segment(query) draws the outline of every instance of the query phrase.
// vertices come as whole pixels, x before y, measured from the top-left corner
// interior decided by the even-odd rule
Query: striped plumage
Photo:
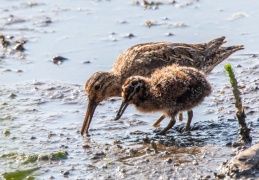
[[[163,112],[163,117],[170,117],[170,122],[166,128],[162,130],[159,134],[165,134],[167,130],[171,128],[175,123],[175,117],[178,112],[183,111],[187,111],[198,105],[203,101],[206,96],[210,95],[211,91],[211,87],[205,77],[204,73],[192,67],[179,66],[175,65],[170,65],[156,70],[150,77],[136,76],[132,76],[126,79],[126,80],[122,86],[122,95],[123,101],[121,107],[118,112],[117,116],[120,117],[123,113],[129,104],[134,104],[137,109],[142,112],[155,112],[159,111]]]
[[[225,37],[220,37],[204,43],[200,44],[189,44],[165,42],[155,42],[140,44],[131,47],[121,53],[115,62],[110,72],[96,72],[90,77],[86,83],[85,88],[88,99],[88,105],[83,125],[81,130],[81,134],[87,133],[95,110],[99,103],[104,100],[111,97],[121,97],[121,86],[128,77],[137,75],[149,77],[155,70],[175,63],[181,65],[194,67],[201,70],[207,74],[216,66],[231,55],[233,53],[244,48],[242,45],[236,46],[222,47],[221,45],[225,43]]]

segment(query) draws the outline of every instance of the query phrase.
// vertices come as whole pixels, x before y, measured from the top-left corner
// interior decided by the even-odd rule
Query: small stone
[[[147,21],[145,22],[145,26],[147,26],[149,28],[152,26],[156,25],[156,23],[151,21]]]
[[[68,148],[68,146],[64,145],[60,145],[60,148]]]
[[[123,168],[121,168],[120,171],[121,173],[125,173],[127,171]]]
[[[202,179],[206,180],[211,178],[211,176],[209,175],[207,175],[202,178]]]
[[[133,155],[137,153],[137,150],[135,149],[130,149],[129,151],[130,155]]]
[[[192,163],[194,165],[198,165],[198,162],[195,160],[193,160]]]
[[[131,33],[129,33],[125,35],[125,37],[130,38],[136,37],[135,36],[135,35]]]
[[[220,174],[214,173],[214,176],[219,179],[223,179],[227,176],[224,174]]]
[[[55,179],[54,176],[51,175],[49,178],[50,180]]]
[[[48,138],[49,138],[56,135],[57,134],[51,133],[53,132],[48,132]]]
[[[170,152],[166,151],[164,153],[163,151],[163,156],[167,156],[170,155]]]
[[[65,171],[63,174],[63,176],[68,176],[69,175],[69,171]]]
[[[65,61],[69,59],[61,56],[56,56],[52,58],[53,63],[56,64],[61,64]]]
[[[14,47],[15,50],[17,51],[21,51],[21,52],[25,51],[25,48],[22,46],[27,42],[25,40],[21,40],[21,41],[17,43]]]
[[[102,169],[107,169],[108,167],[109,166],[106,165],[102,166]]]
[[[113,142],[114,146],[116,144],[120,144],[123,143],[119,140],[114,140]]]
[[[95,153],[93,157],[92,156],[91,160],[96,160],[100,159],[106,155],[104,152],[98,152],[100,153]]]
[[[169,33],[164,34],[167,36],[173,36],[175,34],[169,32]]]
[[[142,139],[145,143],[149,143],[150,140],[147,135],[144,135],[143,139]]]
[[[174,163],[174,166],[180,166],[180,163]]]
[[[225,160],[222,164],[222,165],[226,165],[228,161],[229,160]]]
[[[103,152],[98,152],[100,153],[95,153],[95,155],[100,156],[105,156],[105,153]]]
[[[3,132],[4,136],[9,136],[11,134],[9,130],[4,130]]]
[[[92,146],[87,145],[89,144],[84,144],[81,146],[85,149],[87,149],[91,147]]]
[[[13,93],[12,92],[9,96],[9,98],[15,98],[17,95]]]
[[[229,147],[232,146],[232,142],[227,142],[226,145],[227,146]]]
[[[168,158],[166,161],[167,164],[170,164],[174,161],[170,158]]]
[[[90,64],[92,62],[90,61],[84,61],[83,64]]]
[[[225,177],[225,174],[217,174],[217,178],[222,179],[226,178]]]
[[[117,146],[116,144],[117,148],[122,149],[123,147],[121,145],[117,144]]]
[[[33,135],[30,139],[32,140],[36,139],[35,135],[34,137]]]
[[[126,20],[122,20],[118,22],[121,24],[126,24],[128,22]]]

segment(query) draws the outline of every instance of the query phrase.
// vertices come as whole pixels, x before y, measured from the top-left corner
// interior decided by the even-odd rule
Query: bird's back
[[[134,75],[149,76],[155,69],[170,65],[175,63],[181,65],[194,67],[207,73],[211,71],[214,67],[228,57],[233,53],[238,50],[243,49],[243,46],[220,47],[224,42],[225,37],[219,37],[208,42],[200,44],[187,44],[183,43],[161,42],[155,42],[140,44],[131,47],[126,50],[120,54],[113,66],[112,72],[116,74],[122,78],[122,82],[124,82],[126,78]]]
[[[160,103],[165,106],[171,107],[171,103],[176,103],[178,107],[181,111],[190,109],[200,104],[204,99],[207,96],[211,93],[211,87],[205,76],[203,72],[201,72],[194,68],[190,67],[183,67],[174,65],[172,66],[168,66],[161,69],[156,70],[151,76],[150,81],[150,87],[151,87],[150,91],[153,97],[155,97],[156,101],[161,101]]]

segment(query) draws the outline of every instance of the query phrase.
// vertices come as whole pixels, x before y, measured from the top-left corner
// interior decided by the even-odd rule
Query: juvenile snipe
[[[111,71],[109,72],[96,72],[87,80],[85,87],[86,93],[88,96],[88,105],[83,125],[81,130],[81,134],[87,133],[95,110],[99,103],[104,100],[111,97],[121,97],[121,89],[122,85],[127,78],[134,75],[139,75],[148,77],[155,69],[171,65],[175,63],[181,65],[194,67],[208,74],[214,67],[227,58],[233,53],[239,50],[243,49],[243,45],[226,47],[220,47],[227,41],[224,41],[225,37],[220,37],[201,44],[189,44],[165,42],[155,42],[140,44],[131,47],[121,53],[115,62]],[[162,115],[159,119],[163,119]]]
[[[198,105],[203,101],[205,97],[211,93],[211,87],[206,79],[204,74],[196,69],[192,67],[188,67],[173,65],[165,67],[161,69],[157,69],[150,77],[136,76],[132,76],[126,79],[126,80],[122,87],[122,95],[123,101],[118,113],[119,118],[122,115],[128,104],[134,104],[137,109],[142,112],[153,112],[162,111],[165,118],[167,116],[171,118],[169,123],[167,127],[162,130],[159,134],[163,134],[175,124],[175,117],[178,112],[183,111],[189,110]]]

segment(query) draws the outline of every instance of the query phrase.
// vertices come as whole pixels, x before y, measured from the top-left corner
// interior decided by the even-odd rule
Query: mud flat
[[[258,10],[254,8],[259,3],[255,1],[247,2],[190,1],[186,2],[162,1],[157,2],[127,1],[79,1],[68,2],[47,0],[28,3],[3,0],[0,9],[0,32],[1,38],[0,63],[0,172],[7,180],[11,175],[39,179],[60,179],[64,178],[79,179],[170,179],[258,178],[257,161],[253,161],[254,164],[246,164],[253,157],[257,157],[257,150],[235,145],[238,134],[238,123],[235,117],[234,101],[227,75],[224,71],[224,63],[230,63],[234,66],[247,116],[247,123],[252,129],[253,147],[257,147],[259,139],[258,98],[259,87],[258,26],[257,20],[259,16]],[[97,109],[90,128],[90,136],[82,137],[79,132],[82,125],[87,103],[84,88],[85,81],[96,71],[109,71],[117,56],[125,49],[138,43],[153,41],[170,41],[192,43],[199,43],[223,35],[227,37],[228,45],[243,44],[246,49],[235,54],[214,69],[208,78],[213,88],[213,93],[203,104],[194,109],[194,117],[190,132],[183,132],[184,123],[179,123],[165,136],[156,136],[157,129],[151,126],[159,114],[139,114],[133,107],[129,107],[122,118],[118,121],[113,120],[120,103],[120,99],[113,98],[102,103]],[[245,168],[233,171],[235,164]],[[54,154],[58,152],[58,157],[65,154],[65,158],[57,158]],[[166,119],[160,126],[164,127],[167,123]]]

